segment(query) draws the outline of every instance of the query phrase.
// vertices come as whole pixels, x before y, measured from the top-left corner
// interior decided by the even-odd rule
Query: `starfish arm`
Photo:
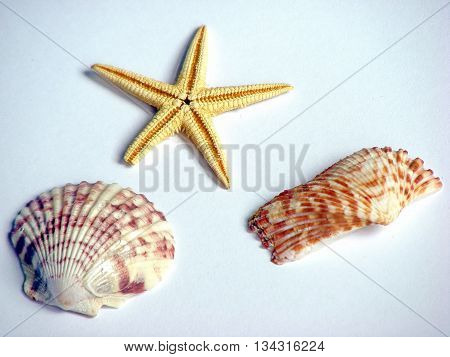
[[[213,171],[225,188],[230,188],[230,180],[227,172],[225,155],[221,148],[219,139],[214,129],[211,125],[211,118],[203,113],[194,109],[195,110],[189,110],[187,119],[183,124],[182,130],[198,149],[201,153]]]
[[[250,105],[279,95],[287,92],[293,88],[291,85],[281,83],[279,84],[261,84],[240,86],[209,88],[200,91],[194,99],[197,106],[203,111],[213,116],[225,112],[245,107]]]
[[[189,97],[189,95],[199,89],[204,87],[205,85],[207,54],[207,31],[205,26],[201,26],[197,31],[191,43],[184,61],[182,69],[178,77],[176,86],[179,88],[183,96]]]
[[[91,68],[102,77],[106,79],[126,92],[138,98],[149,105],[159,108],[170,101],[172,101],[178,96],[178,89],[173,85],[142,76],[133,72],[117,68],[109,65],[95,64]]]
[[[182,108],[174,105],[169,105],[161,108],[147,125],[134,140],[128,148],[124,156],[124,161],[129,164],[132,165],[136,164],[150,149],[158,144],[165,139],[180,131],[182,119],[184,114]]]

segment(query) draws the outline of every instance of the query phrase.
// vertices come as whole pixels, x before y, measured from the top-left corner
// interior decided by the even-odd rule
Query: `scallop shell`
[[[150,289],[161,280],[174,259],[174,243],[171,229],[163,214],[155,209],[153,204],[143,196],[114,184],[80,182],[78,185],[69,184],[41,194],[25,206],[15,219],[10,236],[12,244],[20,260],[25,277],[23,288],[25,293],[32,299],[68,310],[94,317],[102,306],[118,307],[129,298]]]
[[[257,233],[264,246],[272,251],[272,261],[277,264],[281,264],[299,259],[313,248],[323,246],[322,240],[334,238],[342,233],[351,231],[372,224],[386,225],[393,221],[407,204],[415,199],[438,191],[442,186],[440,179],[433,176],[432,170],[425,170],[421,159],[409,159],[405,150],[392,151],[390,147],[363,149],[341,160],[317,176],[312,181],[283,192],[259,209],[249,220],[249,228]]]

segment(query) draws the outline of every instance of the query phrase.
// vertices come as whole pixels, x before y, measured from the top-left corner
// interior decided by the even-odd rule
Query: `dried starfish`
[[[207,51],[207,31],[205,26],[198,29],[190,46],[177,81],[174,85],[152,79],[124,70],[107,65],[96,64],[92,66],[93,70],[126,92],[138,98],[148,104],[159,109],[151,121],[134,140],[127,150],[124,156],[125,162],[131,165],[135,164],[153,147],[165,139],[179,132],[186,134],[202,154],[216,175],[226,188],[230,188],[230,181],[228,176],[224,154],[221,149],[219,139],[212,124],[212,117],[222,113],[247,106],[270,98],[289,91],[292,87],[287,84],[262,84],[226,87],[206,88],[205,83]]]

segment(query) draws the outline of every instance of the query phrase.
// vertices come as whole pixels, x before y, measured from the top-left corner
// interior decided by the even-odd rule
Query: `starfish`
[[[191,43],[183,64],[181,71],[175,84],[170,84],[148,78],[132,72],[107,65],[97,64],[93,65],[92,69],[127,93],[158,109],[153,118],[134,140],[128,148],[124,156],[124,161],[130,165],[134,165],[152,148],[168,137],[180,132],[186,135],[200,151],[218,178],[226,188],[230,188],[230,180],[227,171],[225,159],[218,137],[212,123],[212,117],[222,113],[244,107],[262,101],[289,91],[292,87],[287,84],[263,84],[208,88],[205,83],[207,51],[207,32],[206,27],[202,25],[197,31]]]

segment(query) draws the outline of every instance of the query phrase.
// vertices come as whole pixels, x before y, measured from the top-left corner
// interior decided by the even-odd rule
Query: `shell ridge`
[[[332,236],[337,236],[344,232],[350,232],[353,230],[360,228],[365,225],[369,225],[372,223],[365,221],[355,222],[351,222],[344,220],[331,222],[326,220],[327,223],[314,226],[308,226],[300,232],[279,243],[276,249],[279,255],[283,253],[299,243],[307,243],[317,239],[319,240],[325,238]],[[353,224],[349,227],[350,222],[351,223]]]
[[[116,238],[122,236],[122,231],[123,227],[131,220],[130,216],[130,212],[135,208],[133,198],[128,199],[130,200],[125,201],[123,205],[120,206],[119,212],[115,211],[116,215],[112,217],[116,220],[114,221],[105,222],[110,225],[104,232],[100,231],[100,233],[95,242],[91,250],[87,255],[88,260],[88,264],[85,270],[90,270],[90,262],[96,259],[103,254],[104,251],[108,250],[110,246],[116,244],[120,244],[120,242],[116,242]]]
[[[110,234],[111,237],[120,235],[122,241],[123,240],[126,242],[125,238],[128,234],[131,229],[138,231],[140,229],[140,225],[145,224],[149,224],[151,228],[154,222],[142,222],[137,219],[136,221],[134,215],[138,212],[140,212],[143,208],[147,208],[152,205],[147,201],[141,206],[136,207],[125,214],[114,224],[111,227],[112,232],[107,232],[105,233]],[[106,246],[103,244],[95,250],[95,255],[90,259],[90,261],[101,256],[106,252],[111,249],[113,243]],[[159,215],[157,213],[156,217],[159,219]],[[122,242],[119,241],[117,244],[120,245]]]
[[[123,280],[121,289],[120,284],[116,286],[117,291],[108,290],[108,293],[117,293],[124,289],[133,282],[130,276],[130,271],[136,263],[143,259],[148,260],[147,257],[150,249],[158,243],[145,239],[147,234],[152,233],[152,239],[155,233],[161,233],[162,237],[157,242],[163,239],[173,248],[171,230],[167,222],[165,220],[140,229],[135,232],[130,232],[122,237],[121,241],[105,250],[99,258],[97,264],[88,269],[83,277],[90,291],[98,295],[99,286],[108,284],[104,281],[114,281],[116,276],[128,281],[126,284]],[[118,265],[122,267],[128,266],[128,272],[110,270],[106,272],[98,272],[98,265],[102,265],[108,261],[110,266]],[[138,252],[138,248],[142,248],[142,252]],[[162,260],[168,260],[166,255]],[[174,258],[172,254],[169,258]],[[143,281],[145,287],[145,278]]]
[[[86,199],[83,203],[76,224],[76,228],[72,234],[76,233],[73,240],[73,247],[70,255],[67,259],[70,265],[67,273],[69,277],[74,277],[74,270],[81,264],[78,258],[79,251],[84,249],[83,242],[83,237],[86,232],[85,227],[90,224],[89,218],[89,214],[99,201],[102,193],[107,189],[107,185],[103,184],[102,182],[98,181],[92,186],[90,191]]]
[[[54,248],[52,252],[53,260],[57,262],[55,272],[55,276],[58,277],[59,273],[59,269],[61,264],[59,264],[60,260],[59,251],[60,240],[61,240],[60,234],[61,216],[63,203],[62,200],[63,200],[62,193],[63,193],[62,188],[54,188],[51,192],[52,197],[53,209],[53,233],[55,244]]]
[[[71,262],[70,258],[74,247],[74,242],[78,233],[76,227],[77,221],[80,214],[82,206],[84,202],[87,198],[91,190],[93,185],[86,182],[82,182],[79,186],[76,193],[72,208],[71,209],[68,224],[68,228],[66,232],[66,241],[64,255],[66,259],[63,269],[63,277],[68,278],[69,276],[70,266]]]
[[[41,251],[41,255],[43,260],[43,267],[44,265],[49,277],[52,273],[51,267],[46,259],[49,255],[49,246],[48,241],[46,235],[46,225],[45,216],[43,210],[44,206],[40,196],[38,196],[33,200],[29,202],[28,206],[32,215],[32,216],[39,226],[39,233],[35,235],[35,239],[39,239],[39,250]]]
[[[85,272],[90,269],[90,263],[93,258],[95,258],[95,253],[99,250],[103,243],[107,242],[109,238],[114,236],[114,233],[119,230],[115,227],[118,220],[129,212],[124,207],[131,207],[133,202],[133,195],[129,196],[128,193],[131,192],[128,188],[119,192],[114,196],[110,203],[104,208],[105,214],[97,220],[98,226],[93,229],[91,239],[86,244],[90,249],[90,251],[85,253],[88,259],[87,266],[83,268]],[[108,231],[107,227],[111,227],[112,231]],[[123,193],[123,197],[119,196]]]
[[[45,270],[48,271],[46,267],[42,264],[42,251],[37,242],[33,240],[34,230],[29,222],[31,220],[25,220],[24,215],[25,211],[31,212],[28,208],[24,208],[19,214],[14,223],[14,228],[11,230],[10,237],[11,242],[18,256],[21,257],[24,263],[22,266],[25,277],[24,286],[24,290],[29,297],[36,298],[33,290],[33,275],[39,275],[41,270]],[[37,268],[33,268],[33,259],[38,261],[38,265]],[[36,250],[36,254],[31,255],[34,247]]]
[[[65,246],[66,236],[70,215],[70,206],[71,208],[75,199],[77,187],[71,184],[68,184],[63,187],[63,196],[62,198],[63,202],[63,206],[61,211],[60,236],[58,251],[59,260],[62,260],[65,255],[66,251]],[[58,277],[63,277],[64,269],[64,265],[60,264],[58,267],[57,274]]]
[[[357,164],[353,168],[361,168],[358,170],[350,172],[348,181],[353,183],[349,185],[352,190],[362,197],[370,201],[370,197],[375,197],[380,196],[386,200],[389,200],[389,192],[383,192],[383,189],[379,192],[375,191],[375,187],[383,186],[386,182],[379,182],[384,176],[377,175],[379,168],[378,163],[383,163],[385,159],[383,154],[385,153],[376,147],[370,151],[366,149],[362,154],[361,151],[357,153]],[[383,202],[374,202],[371,208],[370,219],[373,223],[380,223],[386,221],[386,210],[383,206]],[[370,186],[372,176],[374,181]],[[365,166],[367,170],[363,170]]]
[[[116,212],[115,210],[120,208],[123,204],[132,198],[133,194],[129,189],[122,189],[117,195],[113,197],[109,203],[102,212],[98,215],[94,221],[91,226],[91,230],[88,232],[92,237],[94,239],[103,233],[102,229],[104,225],[108,225],[111,220],[110,218],[114,219]]]
[[[101,212],[107,208],[110,201],[122,188],[117,184],[112,184],[102,187],[101,189],[91,206],[86,209],[86,219],[85,219],[77,237],[78,244],[78,250],[74,254],[74,258],[76,262],[86,262],[81,259],[82,255],[87,253],[89,246],[89,241],[91,241],[92,235],[90,235],[90,229],[93,223]],[[83,263],[74,265],[70,274],[74,276],[77,276],[79,270],[83,268]]]
[[[45,255],[45,249],[40,238],[41,234],[37,226],[37,222],[34,217],[32,211],[28,207],[24,207],[19,214],[16,219],[14,224],[17,228],[11,231],[10,239],[15,249],[17,254],[19,255],[25,252],[29,245],[33,245],[34,246],[39,257],[41,260]]]
[[[53,215],[52,204],[53,198],[49,192],[44,192],[46,193],[41,194],[39,198],[43,206],[43,212],[45,228],[45,232],[44,237],[45,241],[48,241],[47,250],[46,260],[48,261],[52,277],[55,276],[56,271],[54,262],[52,258],[52,254],[55,243],[54,244],[53,229]]]

